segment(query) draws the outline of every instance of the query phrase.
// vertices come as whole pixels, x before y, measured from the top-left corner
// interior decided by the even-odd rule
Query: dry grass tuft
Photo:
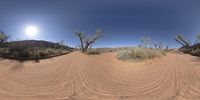
[[[162,49],[156,49],[146,48],[142,48],[134,47],[136,48],[131,48],[122,50],[118,52],[117,57],[118,59],[123,60],[143,60],[150,59],[158,57],[162,57],[161,56],[166,54],[166,51]]]
[[[85,53],[89,55],[98,55],[102,53],[100,51],[96,49],[91,49],[93,50],[87,50]]]

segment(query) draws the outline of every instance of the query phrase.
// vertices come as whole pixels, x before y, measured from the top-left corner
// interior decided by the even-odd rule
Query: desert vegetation
[[[5,58],[21,60],[27,60],[42,59],[56,56],[65,54],[71,52],[72,48],[71,48],[67,46],[62,45],[58,43],[54,43],[45,41],[27,40],[22,40],[24,41],[17,41],[5,42],[0,45],[1,46],[0,51],[0,56]]]
[[[89,55],[98,55],[102,53],[102,52],[97,49],[90,49],[84,52],[85,53]]]
[[[164,48],[164,44],[163,46],[162,42],[153,42],[153,40],[149,37],[142,37],[140,38],[141,44],[137,47],[123,48],[119,50],[118,55],[117,53],[117,58],[121,60],[127,60],[132,61],[132,60],[136,61],[140,61],[144,60],[151,59],[158,57],[160,57],[166,54],[169,50],[168,45]]]
[[[102,30],[101,29],[97,29],[95,32],[95,35],[91,36],[86,36],[86,34],[80,31],[79,30],[74,33],[78,36],[78,37],[80,41],[81,45],[80,46],[80,50],[81,48],[82,52],[87,52],[85,51],[90,52],[91,51],[92,53],[93,51],[90,50],[90,51],[88,51],[87,50],[92,47],[93,43],[95,43],[96,39],[97,41],[98,39],[103,37],[102,32]]]
[[[200,56],[200,45],[199,38],[200,40],[200,35],[197,35],[196,38],[197,38],[196,42],[192,43],[188,40],[182,35],[177,35],[175,39],[178,43],[182,45],[182,47],[178,49],[181,51],[185,53],[186,53],[196,56]]]
[[[151,45],[152,40],[150,39],[152,38],[146,37],[141,37],[140,40],[142,44],[141,43],[141,47],[146,48],[147,48],[148,45]]]
[[[0,34],[0,57],[12,59],[21,60],[27,60],[42,59],[56,56],[65,54],[70,52],[74,49],[65,45],[63,40],[60,42],[56,43],[44,41],[35,40],[31,40],[15,41],[9,41],[8,43],[8,39],[10,38],[8,34],[7,34],[3,31],[1,31]]]
[[[85,96],[76,96],[84,93],[87,100],[91,93],[97,93],[96,95],[101,98],[103,97],[108,98],[114,97],[122,99],[135,99],[134,95],[142,97],[147,95],[147,94],[142,91],[149,91],[148,98],[152,96],[153,100],[158,97],[157,95],[154,99],[152,95],[154,93],[162,93],[159,98],[166,98],[166,94],[172,91],[176,91],[172,94],[178,96],[182,90],[180,90],[173,87],[189,88],[183,84],[184,82],[190,85],[190,78],[187,78],[188,76],[193,78],[197,84],[199,75],[192,73],[197,73],[193,68],[197,63],[190,63],[196,59],[195,57],[188,55],[184,55],[177,53],[171,53],[168,45],[161,42],[157,42],[148,37],[144,37],[140,38],[140,45],[133,47],[103,48],[92,48],[92,46],[98,39],[103,37],[101,30],[97,30],[93,36],[87,36],[82,32],[78,31],[76,32],[81,44],[80,49],[74,49],[64,44],[64,39],[56,43],[46,41],[32,40],[8,41],[9,37],[6,33],[2,33],[0,47],[0,57],[9,58],[8,60],[2,61],[1,69],[4,74],[0,75],[4,82],[10,84],[1,84],[2,88],[11,86],[13,88],[1,89],[4,93],[8,92],[12,93],[13,89],[19,89],[18,95],[22,97],[25,96],[24,93],[30,93],[28,98],[42,98],[38,93],[46,93],[51,100],[51,93],[56,94],[54,98],[63,98],[59,95],[66,92],[70,94],[63,95],[64,98],[76,98],[81,99]],[[199,49],[198,50],[199,41],[193,44],[184,38],[185,37],[180,35],[175,38],[175,40],[182,45],[181,51],[188,53],[192,52],[194,55],[198,55]],[[47,59],[40,62],[35,67],[35,63],[24,60],[37,60],[45,58],[53,57],[55,56],[61,56],[51,60]],[[20,71],[14,72],[18,74],[14,77],[18,80],[13,83],[13,75],[10,75],[10,71],[17,70],[21,67]],[[22,61],[24,63],[19,63],[5,64],[14,61],[10,59],[14,59]],[[29,88],[25,87],[20,84],[28,84]],[[194,87],[198,90],[195,93],[199,92],[199,85]],[[59,91],[52,92],[53,89],[59,89]],[[154,58],[158,58],[160,59],[148,60]],[[163,80],[156,80],[159,79],[165,79],[163,84]],[[192,50],[197,47],[196,51]],[[153,82],[160,83],[162,84],[156,84]],[[155,91],[156,88],[159,87],[159,89]],[[198,35],[196,40],[199,40]],[[87,86],[86,86],[87,83],[91,83]],[[137,61],[141,61],[138,64]],[[90,90],[90,92],[84,92]],[[70,52],[72,53],[65,55]],[[5,77],[5,75],[10,77]],[[40,76],[36,78],[35,76]],[[177,84],[170,84],[175,83]]]
[[[132,60],[136,61],[140,61],[154,58],[159,57],[160,57],[166,54],[166,51],[163,49],[146,48],[134,47],[132,48],[126,49],[125,49],[118,52],[117,57],[117,58],[121,60],[125,60],[132,61]]]

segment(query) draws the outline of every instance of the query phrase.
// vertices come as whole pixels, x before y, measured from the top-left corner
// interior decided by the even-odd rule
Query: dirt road
[[[40,61],[39,63],[32,62],[30,61],[21,63],[16,61],[8,60],[4,59],[0,59],[0,100],[200,100],[200,58],[194,57],[189,55],[178,53],[169,53],[165,56],[151,60],[142,62],[126,62],[120,61],[116,59],[116,53],[106,53],[99,55],[91,56],[85,55],[79,52],[74,52],[67,55],[62,56]]]

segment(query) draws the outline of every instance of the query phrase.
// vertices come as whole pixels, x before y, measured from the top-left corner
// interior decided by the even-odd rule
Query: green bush
[[[161,49],[157,49],[143,48],[132,48],[130,49],[126,49],[118,52],[117,57],[118,59],[123,60],[143,60],[150,59],[154,58],[159,57],[166,54],[166,51]]]

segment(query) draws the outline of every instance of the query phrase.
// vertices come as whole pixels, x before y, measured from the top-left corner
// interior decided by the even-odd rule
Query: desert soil
[[[0,100],[200,100],[200,58],[181,53],[177,52],[170,52],[165,56],[151,60],[140,62],[129,62],[121,61],[116,59],[116,53],[106,53],[99,55],[88,56],[79,52],[75,52],[62,56],[49,59],[43,60],[37,63],[32,61],[23,62],[19,62],[11,60],[4,59],[0,59]]]

